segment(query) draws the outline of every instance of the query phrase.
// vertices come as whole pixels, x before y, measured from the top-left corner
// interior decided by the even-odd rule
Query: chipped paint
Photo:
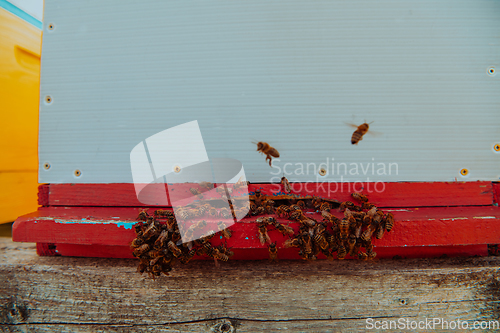
[[[115,227],[123,227],[126,229],[132,229],[134,224],[137,222],[124,222],[109,220],[88,220],[84,218],[80,220],[72,220],[54,219],[53,218],[54,222],[64,224],[93,224],[97,225],[104,224],[113,224],[117,226]]]
[[[498,217],[492,216],[481,216],[477,217],[473,217],[473,219],[495,219]]]
[[[450,221],[459,220],[467,220],[470,218],[464,217],[459,217],[455,218],[440,218],[439,220],[443,221],[452,220]]]
[[[412,210],[406,209],[384,209],[384,211],[388,211],[390,212],[395,211],[395,212],[399,211],[404,212],[412,212]]]

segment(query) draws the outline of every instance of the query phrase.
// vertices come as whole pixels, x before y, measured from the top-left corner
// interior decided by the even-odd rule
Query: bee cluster
[[[173,212],[169,210],[155,210],[152,217],[144,210],[139,213],[138,218],[139,222],[134,225],[136,237],[131,244],[133,251],[133,256],[140,260],[138,268],[139,273],[147,272],[149,276],[154,278],[160,276],[163,272],[166,276],[176,263],[187,264],[195,255],[212,257],[217,262],[217,260],[227,261],[234,253],[224,245],[213,247],[209,240],[216,234],[210,233],[191,242],[188,242],[178,245],[182,238],[180,230],[175,216]],[[201,230],[206,227],[207,223],[203,220],[193,224],[184,232],[184,237],[195,237],[191,235],[197,230]],[[223,222],[219,222],[219,226],[222,230],[222,234],[227,238],[231,237],[230,230],[224,228]],[[184,214],[181,209],[180,214]]]
[[[385,214],[375,206],[368,202],[368,198],[360,193],[353,193],[352,197],[361,203],[357,205],[350,201],[340,203],[334,200],[327,200],[314,197],[302,200],[287,199],[293,203],[279,205],[275,210],[276,215],[301,224],[297,234],[290,226],[279,223],[273,216],[257,218],[258,228],[258,235],[261,245],[268,244],[270,261],[277,261],[277,251],[276,242],[272,242],[267,232],[269,227],[274,228],[285,236],[290,237],[283,244],[285,248],[298,248],[298,255],[305,260],[315,260],[320,252],[333,261],[335,252],[337,259],[344,259],[348,254],[353,258],[366,260],[375,258],[376,254],[373,250],[372,238],[381,239],[386,231],[390,233],[394,224],[394,218],[392,213]],[[272,210],[274,202],[256,191],[253,204],[252,215],[258,214],[260,207],[265,207],[266,211]],[[318,221],[311,217],[306,216],[308,209],[321,213],[322,220]],[[336,206],[343,212],[344,216],[341,220],[330,212]]]

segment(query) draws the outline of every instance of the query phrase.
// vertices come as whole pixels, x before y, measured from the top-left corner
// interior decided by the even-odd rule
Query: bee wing
[[[382,136],[384,134],[381,132],[376,131],[368,130],[367,134],[378,137],[378,136]]]
[[[345,124],[352,127],[357,129],[359,126],[360,125],[357,125],[350,123],[345,122]]]

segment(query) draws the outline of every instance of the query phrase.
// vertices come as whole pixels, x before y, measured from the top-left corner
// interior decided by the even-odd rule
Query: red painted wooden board
[[[406,251],[407,255],[414,256],[420,251],[423,257],[428,252],[438,255],[444,248],[449,247],[486,245],[474,248],[477,254],[485,253],[487,244],[500,244],[500,208],[493,206],[482,207],[450,207],[387,209],[383,211],[392,211],[396,220],[393,231],[386,233],[381,240],[374,239],[373,243],[376,249],[383,249],[384,256],[390,257]],[[138,212],[138,208],[76,207],[43,207],[37,212],[20,217],[13,226],[13,241],[59,244],[60,254],[75,255],[76,248],[82,256],[96,256],[99,248],[94,246],[117,247],[126,248],[135,236],[132,227]],[[233,231],[233,237],[227,241],[227,245],[237,251],[257,250],[266,252],[266,246],[259,243],[257,235],[257,225],[254,218],[246,218],[230,227]],[[282,248],[285,237],[275,229],[268,228],[271,239],[278,242],[278,248]],[[105,252],[112,257],[124,257],[124,250],[115,248],[115,252]],[[297,231],[300,224],[281,219],[282,223],[287,223]],[[470,248],[455,248],[459,252],[470,252]],[[322,220],[318,213],[312,213],[312,217]],[[244,259],[256,259],[261,256],[253,255]],[[333,211],[334,215],[343,216],[339,211]],[[454,255],[453,251],[448,251],[443,254]],[[89,247],[94,247],[91,252],[85,252]],[[405,248],[415,248],[411,251],[401,250]],[[429,247],[441,247],[431,251]],[[74,247],[79,244],[85,247]]]
[[[335,199],[341,201],[351,200],[350,193],[360,190],[368,195],[371,201],[379,207],[428,207],[451,206],[472,206],[489,205],[493,203],[494,190],[491,182],[432,182],[428,183],[410,182],[393,182],[391,183],[295,183],[291,185],[296,189],[292,193],[303,195],[315,195],[325,198]],[[146,206],[137,199],[134,184],[49,184],[40,186],[39,204],[45,206],[102,206],[125,207],[142,207]],[[259,188],[264,194],[275,195],[280,194],[282,189],[280,184],[250,184],[248,190],[252,192]],[[154,197],[155,192],[160,197],[161,191],[165,192],[164,184],[154,184],[150,197]],[[187,193],[192,185],[180,184],[183,190]],[[146,205],[149,206],[165,206],[165,203]]]

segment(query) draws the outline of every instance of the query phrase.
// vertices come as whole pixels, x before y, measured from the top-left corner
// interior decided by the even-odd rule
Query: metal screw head
[[[43,164],[44,169],[46,170],[50,169],[51,166],[50,163],[47,162]]]
[[[496,71],[494,67],[489,67],[487,70],[488,75],[493,76],[496,74]]]
[[[464,168],[460,170],[460,174],[463,176],[464,176],[468,175],[469,171],[468,169]]]
[[[320,168],[318,172],[320,174],[318,175],[325,176],[327,172],[324,168]]]
[[[74,175],[77,177],[80,177],[81,175],[81,171],[77,169],[77,170],[74,171]]]
[[[53,31],[55,29],[55,25],[53,23],[49,23],[47,26],[47,28],[49,31]]]
[[[48,96],[45,96],[45,103],[47,104],[51,104],[53,100],[51,96],[50,95],[46,95]]]
[[[174,168],[174,172],[177,173],[179,173],[181,171],[181,167],[179,166],[175,166]]]
[[[500,150],[500,144],[498,143],[494,145],[493,148],[496,152],[499,152]]]

